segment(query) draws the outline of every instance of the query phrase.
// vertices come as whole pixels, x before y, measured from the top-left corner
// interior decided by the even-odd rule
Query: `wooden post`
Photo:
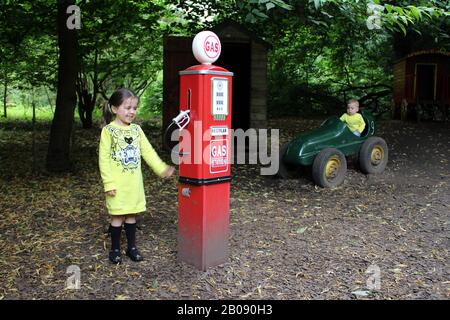
[[[36,164],[36,137],[35,133],[36,115],[36,108],[34,96],[34,88],[32,91],[32,160],[33,158],[32,171],[35,172],[36,172],[37,167]]]
[[[3,117],[6,118],[7,116],[7,73],[5,70],[4,85],[4,95],[3,99],[4,109],[4,113]]]

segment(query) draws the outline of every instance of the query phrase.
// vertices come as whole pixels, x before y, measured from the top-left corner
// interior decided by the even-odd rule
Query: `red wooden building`
[[[393,112],[394,118],[422,120],[449,120],[450,98],[450,52],[434,50],[423,50],[412,53],[401,59],[395,62],[393,70],[393,92],[394,108]]]

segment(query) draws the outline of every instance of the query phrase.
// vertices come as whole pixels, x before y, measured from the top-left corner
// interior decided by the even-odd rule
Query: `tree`
[[[53,2],[43,0],[29,1],[10,0],[5,3],[0,3],[0,19],[1,23],[0,44],[0,71],[3,87],[3,99],[4,115],[6,118],[7,112],[6,104],[8,91],[8,87],[18,86],[22,87],[26,87],[39,85],[54,86],[54,50],[54,36],[55,32],[51,28],[55,19],[50,13],[53,12],[56,7]]]
[[[158,21],[166,8],[163,1],[146,1],[105,0],[101,1],[83,1],[79,3],[83,14],[83,25],[79,33],[79,42],[78,59],[80,67],[78,71],[77,82],[78,112],[84,128],[90,128],[92,124],[92,113],[100,96],[107,100],[107,92],[120,86],[127,85],[139,94],[143,91],[156,75],[156,69],[160,68],[162,37],[162,33],[159,27]]]
[[[74,115],[74,109],[76,105],[76,84],[77,72],[76,29],[69,29],[66,24],[69,16],[66,12],[68,6],[74,5],[75,0],[58,0],[57,13],[58,44],[59,50],[58,76],[56,105],[55,114],[51,125],[50,136],[47,158],[47,169],[52,172],[63,172],[71,169],[72,165],[70,159],[70,144]]]

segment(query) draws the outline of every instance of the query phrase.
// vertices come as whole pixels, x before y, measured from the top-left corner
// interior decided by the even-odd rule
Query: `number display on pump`
[[[215,118],[219,117],[226,117],[228,114],[228,79],[224,78],[212,78],[212,114]]]

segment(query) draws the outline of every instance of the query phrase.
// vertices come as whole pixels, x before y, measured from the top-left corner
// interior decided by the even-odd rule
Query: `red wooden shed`
[[[450,98],[450,52],[435,50],[422,50],[410,54],[394,63],[393,74],[393,92],[394,108],[393,112],[394,118],[423,120],[449,120]]]

